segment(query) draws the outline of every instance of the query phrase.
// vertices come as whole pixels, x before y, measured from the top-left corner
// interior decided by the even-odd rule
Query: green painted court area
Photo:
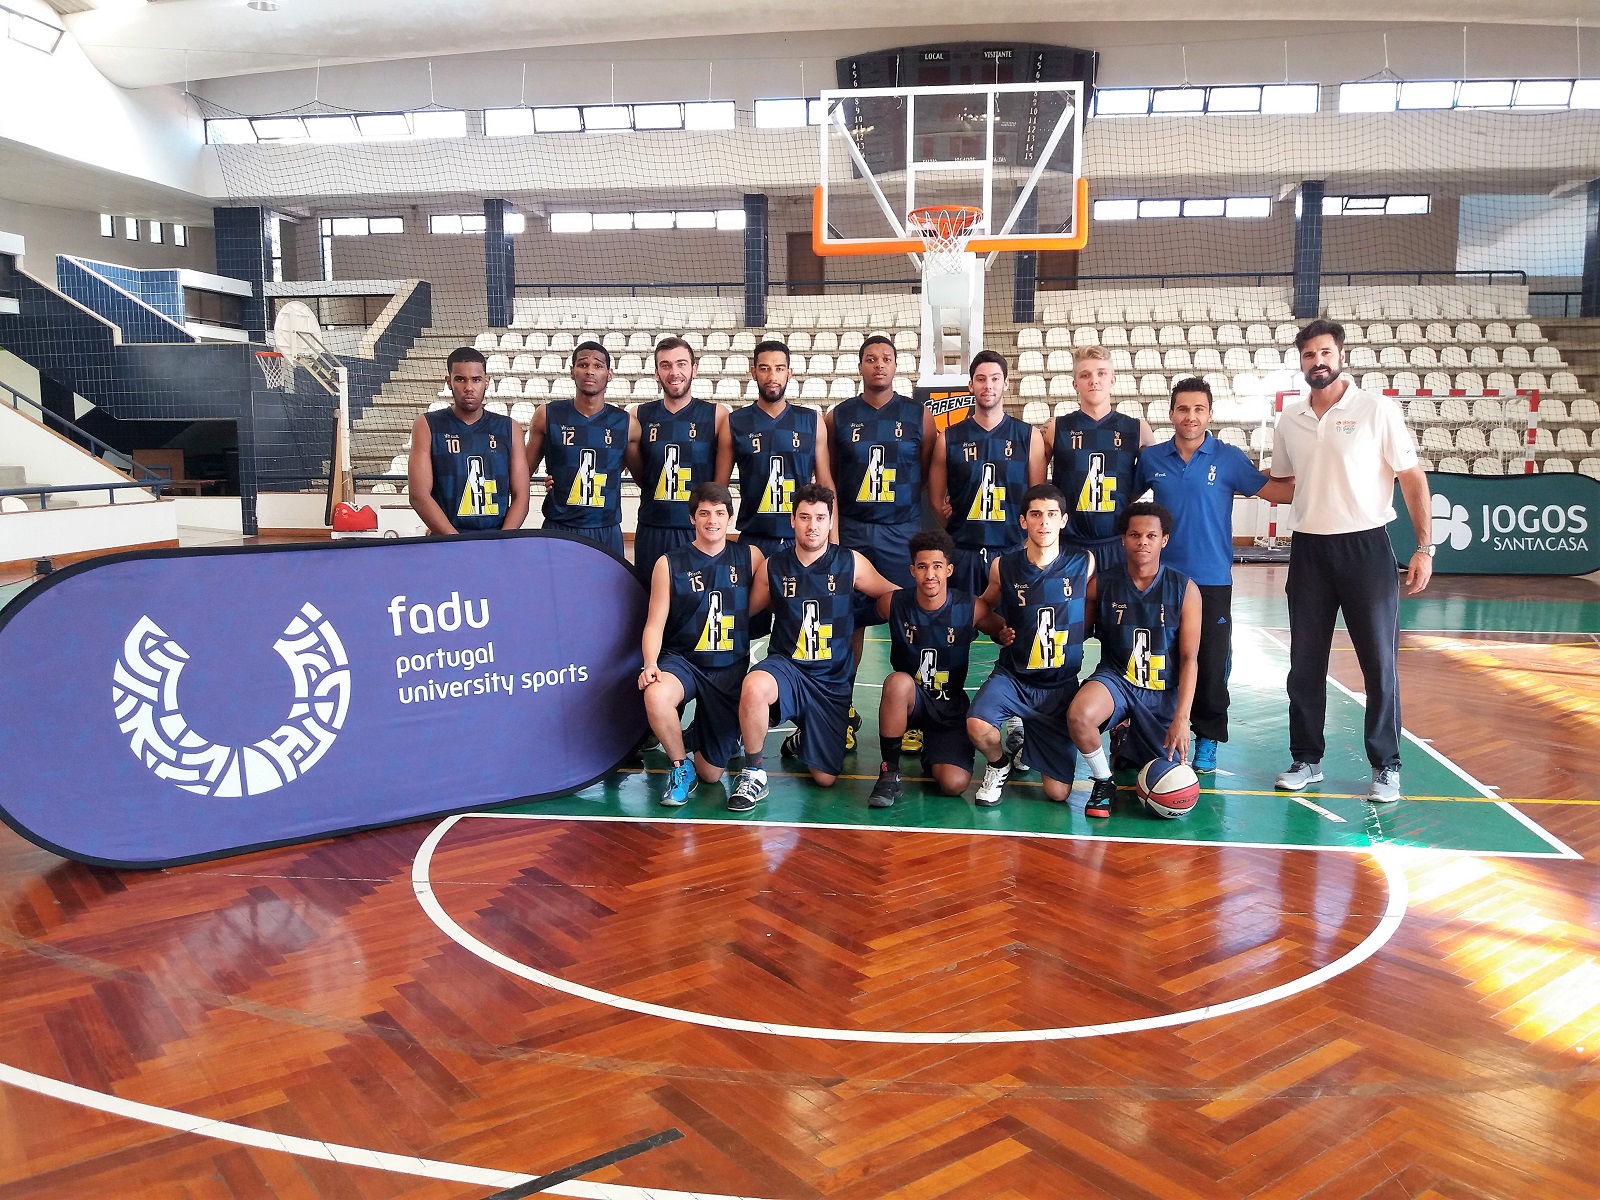
[[[1417,847],[1500,855],[1569,857],[1561,844],[1481,790],[1410,738],[1403,747],[1405,801],[1389,806],[1368,805],[1362,798],[1371,774],[1362,749],[1362,707],[1355,699],[1330,686],[1325,782],[1297,797],[1273,790],[1273,778],[1287,763],[1286,652],[1263,630],[1239,625],[1236,630],[1230,713],[1231,741],[1221,748],[1217,775],[1202,778],[1203,793],[1195,812],[1178,821],[1155,817],[1134,796],[1130,774],[1110,819],[1090,821],[1082,815],[1089,784],[1081,776],[1068,804],[1046,800],[1037,774],[1012,775],[1001,806],[981,810],[970,801],[976,782],[959,798],[943,796],[922,780],[915,755],[902,759],[906,793],[892,810],[871,810],[865,802],[878,772],[877,707],[889,653],[882,629],[871,631],[855,697],[863,723],[857,752],[846,757],[845,774],[831,790],[815,786],[797,761],[778,759],[778,748],[788,725],[769,734],[766,750],[771,794],[750,814],[729,813],[723,785],[702,785],[683,809],[666,809],[656,804],[668,764],[660,753],[646,754],[644,769],[619,772],[580,793],[522,806],[514,811],[544,816],[750,821],[778,824],[1028,834],[1194,843],[1357,850],[1377,846]],[[974,645],[972,679],[983,680],[994,660],[995,646],[982,639]],[[1092,670],[1098,646],[1089,643],[1083,674]]]

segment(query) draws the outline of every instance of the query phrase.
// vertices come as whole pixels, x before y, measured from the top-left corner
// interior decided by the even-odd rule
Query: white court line
[[[425,913],[442,932],[471,953],[506,972],[560,992],[601,1005],[698,1026],[778,1036],[836,1041],[910,1045],[1024,1043],[1081,1039],[1172,1027],[1259,1008],[1313,988],[1363,963],[1391,939],[1406,913],[1408,884],[1399,866],[1400,857],[1385,847],[1367,850],[1382,869],[1389,892],[1383,917],[1362,942],[1337,959],[1295,980],[1245,997],[1185,1011],[1104,1024],[1028,1030],[991,1030],[927,1033],[829,1028],[749,1021],[641,1001],[581,985],[518,962],[471,935],[446,912],[433,891],[429,870],[434,851],[447,832],[461,819],[491,814],[458,814],[443,821],[422,843],[413,862],[413,891]],[[526,819],[522,814],[493,814],[500,819]]]
[[[1481,782],[1463,768],[1433,747],[1430,741],[1421,739],[1402,725],[1402,735],[1435,760],[1485,797],[1496,801],[1495,805],[1552,846],[1563,859],[1582,860],[1583,856],[1569,847],[1530,818],[1494,795],[1496,790]],[[1329,675],[1326,682],[1365,709],[1365,699]],[[1287,656],[1290,647],[1269,630],[1259,627],[1256,631],[1278,646]]]
[[[1344,823],[1346,819],[1315,803],[1307,797],[1296,795],[1291,795],[1290,800],[1327,819],[1337,823]]]
[[[0,1082],[105,1113],[198,1136],[323,1161],[503,1190],[529,1182],[533,1176],[379,1151],[287,1135],[167,1109],[88,1089],[0,1063]],[[749,1198],[574,1181],[554,1186],[544,1193],[593,1200],[745,1200]]]

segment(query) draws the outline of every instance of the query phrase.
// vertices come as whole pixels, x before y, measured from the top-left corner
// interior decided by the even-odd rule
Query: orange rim
[[[1075,204],[1075,234],[1068,236],[1042,238],[1036,235],[1022,236],[975,236],[968,241],[967,249],[972,253],[1009,252],[1036,250],[1077,250],[1086,246],[1088,238],[1089,208],[1089,189],[1086,177],[1078,177]],[[922,252],[925,247],[921,238],[885,239],[843,243],[825,241],[823,189],[819,186],[813,193],[813,250],[817,255],[827,257],[859,256]]]

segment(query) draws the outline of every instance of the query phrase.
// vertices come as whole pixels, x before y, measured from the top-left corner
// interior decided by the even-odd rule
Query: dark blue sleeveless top
[[[1051,465],[1052,481],[1065,495],[1068,519],[1064,535],[1081,542],[1114,538],[1116,514],[1134,499],[1133,491],[1140,446],[1140,420],[1114,411],[1094,422],[1079,410],[1057,419]]]
[[[832,472],[837,484],[840,518],[868,524],[900,524],[920,517],[921,462],[924,408],[914,400],[896,395],[880,409],[875,409],[860,396],[843,401],[832,410],[833,429],[830,449]]]
[[[711,670],[731,666],[748,656],[749,591],[753,576],[751,546],[729,541],[718,556],[708,556],[690,543],[672,550],[666,555],[672,594],[663,636],[663,649],[685,657],[697,665]]]
[[[998,664],[1011,675],[1032,686],[1055,687],[1076,680],[1082,661],[1089,558],[1085,552],[1062,544],[1058,557],[1041,569],[1028,560],[1026,545],[999,558],[999,614],[1016,633],[1013,642],[999,651]]]
[[[571,528],[601,528],[621,523],[621,484],[630,424],[626,411],[606,403],[593,418],[585,418],[570,400],[553,400],[546,405],[545,462],[554,483],[541,508],[547,522]]]
[[[640,405],[634,410],[641,430],[640,449],[643,466],[638,523],[655,527],[692,528],[688,500],[695,486],[714,479],[716,456],[716,405],[704,399],[693,399],[678,413],[669,412],[660,398]]]
[[[946,528],[959,547],[1015,549],[1025,538],[1020,523],[1021,501],[1028,488],[1029,456],[1033,433],[1032,427],[1009,414],[992,430],[986,430],[971,416],[945,429],[948,492],[953,512]]]
[[[482,410],[477,421],[470,424],[462,422],[450,407],[425,414],[430,431],[433,482],[431,494],[457,531],[501,529],[511,498],[511,442],[521,434],[509,417]]]
[[[854,630],[852,612],[855,562],[853,550],[832,544],[809,567],[800,563],[795,548],[780,551],[767,560],[773,627],[769,644],[769,655],[789,659],[821,682],[848,688],[853,666],[851,641]]]
[[[1124,567],[1114,567],[1097,576],[1097,609],[1096,632],[1102,647],[1101,666],[1111,669],[1136,686],[1158,692],[1177,687],[1179,625],[1189,578],[1171,568],[1163,566],[1147,590],[1140,592],[1133,585]]]
[[[793,491],[811,480],[815,470],[817,412],[788,403],[776,418],[768,416],[756,402],[734,411],[729,418],[740,496],[737,527],[741,532],[774,539],[793,539]]]
[[[893,594],[888,622],[891,639],[891,666],[893,670],[910,674],[929,699],[940,701],[965,700],[965,684],[968,671],[970,645],[977,633],[974,624],[974,599],[969,593],[953,589],[948,592],[946,603],[936,611],[923,610],[914,589],[903,589]]]

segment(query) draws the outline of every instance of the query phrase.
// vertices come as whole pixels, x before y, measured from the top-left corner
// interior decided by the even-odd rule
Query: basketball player
[[[1074,350],[1074,382],[1079,398],[1079,410],[1048,421],[1043,438],[1051,456],[1051,478],[1068,500],[1068,522],[1062,541],[1092,553],[1102,570],[1121,562],[1122,543],[1115,533],[1116,514],[1135,498],[1134,483],[1140,448],[1154,443],[1154,433],[1143,419],[1117,413],[1112,409],[1111,396],[1114,378],[1109,351],[1097,345]]]
[[[1202,603],[1198,586],[1161,560],[1173,532],[1172,516],[1163,506],[1152,502],[1135,502],[1116,516],[1126,563],[1101,570],[1089,584],[1088,615],[1101,645],[1101,662],[1078,691],[1067,711],[1072,739],[1094,780],[1084,814],[1091,818],[1108,818],[1117,788],[1100,734],[1127,719],[1129,726],[1123,752],[1141,765],[1157,758],[1183,759],[1188,748],[1190,712],[1195,692]]]
[[[1189,577],[1198,587],[1201,600],[1201,629],[1196,687],[1191,715],[1194,770],[1215,771],[1218,744],[1228,740],[1229,675],[1231,667],[1231,595],[1233,551],[1233,497],[1255,495],[1276,504],[1291,501],[1294,488],[1286,481],[1273,481],[1256,469],[1241,449],[1218,440],[1208,432],[1213,410],[1210,384],[1198,377],[1178,380],[1172,389],[1170,414],[1175,428],[1172,439],[1143,449],[1138,460],[1133,494],[1142,495],[1148,490],[1171,515],[1171,538],[1161,557],[1164,564]]]
[[[878,334],[865,339],[859,351],[862,393],[835,406],[826,416],[831,466],[839,487],[839,544],[861,551],[882,576],[900,588],[911,586],[908,545],[910,538],[920,527],[920,494],[933,450],[935,427],[932,415],[913,399],[894,394],[893,388],[897,354],[890,338]],[[872,605],[858,602],[852,648],[854,660],[859,665],[866,626],[882,623]],[[853,749],[860,720],[852,705],[847,747]]]
[[[731,494],[723,483],[705,482],[695,488],[688,503],[694,520],[693,540],[658,557],[652,572],[649,609],[643,636],[643,668],[638,679],[651,727],[672,764],[661,805],[682,806],[701,780],[712,784],[721,778],[731,755],[740,751],[740,696],[748,664],[748,617],[767,603],[763,554],[751,544],[727,541],[732,508]],[[693,768],[687,763],[680,711],[689,699],[697,702],[691,731],[696,749]]]
[[[577,390],[576,400],[553,400],[539,408],[530,424],[527,439],[527,464],[531,471],[544,459],[552,481],[543,504],[544,528],[564,530],[595,541],[622,557],[624,548],[621,526],[621,477],[628,456],[637,452],[640,425],[632,415],[603,399],[612,375],[610,353],[597,341],[584,341],[575,348],[571,362],[571,375]]]
[[[858,592],[872,602],[896,589],[860,552],[830,542],[834,493],[814,483],[798,488],[794,500],[795,545],[766,559],[768,593],[774,619],[768,656],[748,670],[739,704],[745,760],[727,808],[747,813],[768,793],[763,749],[772,705],[777,704],[779,720],[794,720],[797,729],[782,743],[781,752],[804,762],[818,786],[832,786],[843,767],[850,708],[853,662],[849,649],[853,627],[852,604]]]
[[[958,551],[949,534],[937,529],[915,533],[909,543],[914,588],[897,590],[877,600],[878,613],[887,619],[891,640],[891,674],[884,681],[879,717],[881,773],[868,800],[872,808],[891,808],[903,791],[898,763],[907,726],[914,723],[923,733],[922,766],[945,795],[960,795],[971,781],[974,751],[965,726],[969,703],[965,689],[970,645],[991,610],[966,590],[949,587]]]
[[[794,545],[793,507],[795,490],[810,481],[832,490],[827,439],[823,434],[823,418],[814,410],[789,404],[784,398],[790,379],[790,352],[782,341],[768,340],[757,344],[752,355],[752,376],[757,388],[757,400],[729,415],[733,462],[738,472],[740,496],[738,527],[740,540],[753,543],[768,557]]]
[[[654,349],[655,373],[664,397],[638,405],[632,411],[640,432],[636,454],[628,468],[642,490],[633,553],[640,580],[650,581],[656,563],[667,551],[690,541],[695,535],[688,497],[703,482],[727,483],[732,468],[732,446],[728,431],[728,412],[725,406],[690,396],[696,365],[694,351],[682,337],[663,338]]]
[[[986,807],[997,805],[1012,768],[1012,757],[1003,743],[1001,727],[1008,718],[1021,719],[1024,737],[1022,752],[1027,762],[1041,772],[1047,798],[1065,802],[1076,770],[1076,754],[1066,723],[1067,710],[1078,688],[1078,672],[1082,662],[1086,594],[1095,570],[1094,555],[1064,541],[1066,501],[1052,484],[1038,484],[1023,495],[1021,524],[1027,536],[1023,545],[993,562],[989,584],[981,599],[1004,623],[996,669],[975,696],[967,723],[969,737],[988,763],[974,803]]]
[[[431,533],[445,535],[465,531],[520,528],[527,514],[529,499],[528,468],[519,431],[509,417],[485,411],[482,403],[489,383],[484,355],[468,346],[453,351],[447,362],[447,382],[452,394],[452,406],[419,415],[413,423],[408,464],[408,493],[411,506]]]

